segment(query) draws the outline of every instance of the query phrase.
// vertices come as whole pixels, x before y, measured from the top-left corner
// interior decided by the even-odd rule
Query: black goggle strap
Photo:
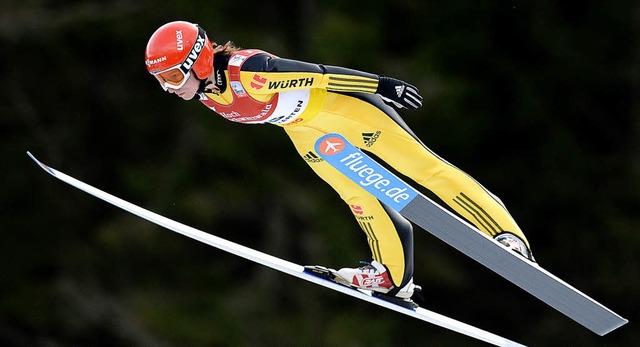
[[[206,32],[197,24],[195,24],[198,30],[197,36],[193,46],[190,52],[185,59],[185,60],[180,66],[180,70],[186,75],[193,67],[193,66],[199,57],[204,48],[206,44],[207,39]]]

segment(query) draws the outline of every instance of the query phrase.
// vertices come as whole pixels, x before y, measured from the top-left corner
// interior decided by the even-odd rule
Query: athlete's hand
[[[394,106],[399,109],[405,108],[410,109],[416,109],[422,106],[422,101],[423,99],[416,87],[403,81],[393,78],[382,76],[381,75],[376,93],[379,94],[385,101],[390,103]]]

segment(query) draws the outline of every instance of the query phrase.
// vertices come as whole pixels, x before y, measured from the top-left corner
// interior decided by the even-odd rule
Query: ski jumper
[[[318,138],[327,133],[340,133],[350,142],[361,149],[371,153],[433,193],[454,211],[491,237],[507,232],[514,233],[528,243],[524,235],[501,201],[468,175],[439,157],[423,144],[409,128],[394,109],[375,94],[380,76],[359,71],[280,58],[259,50],[241,50],[229,56],[215,55],[214,63],[217,91],[207,90],[199,95],[202,103],[230,121],[252,124],[271,123],[282,127],[292,141],[299,154],[322,179],[334,188],[349,207],[367,238],[373,258],[387,267],[396,288],[402,288],[413,277],[413,233],[411,224],[405,218],[386,206],[323,160],[315,153],[314,144]]]

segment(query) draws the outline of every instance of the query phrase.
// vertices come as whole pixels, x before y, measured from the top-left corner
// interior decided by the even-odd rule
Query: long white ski
[[[628,321],[534,263],[529,261],[509,250],[454,214],[443,208],[407,184],[350,143],[341,134],[328,134],[317,139],[315,147],[316,152],[325,160],[356,183],[375,196],[382,202],[422,228],[505,278],[577,322],[599,335],[604,335],[627,323]]]
[[[373,296],[369,292],[356,290],[316,276],[305,271],[305,267],[258,251],[226,240],[180,223],[140,207],[96,188],[52,168],[37,160],[31,153],[26,153],[44,170],[59,180],[131,213],[170,230],[219,249],[268,267],[305,280],[400,313],[459,333],[498,346],[524,346],[518,343],[423,308],[411,309],[400,306]]]

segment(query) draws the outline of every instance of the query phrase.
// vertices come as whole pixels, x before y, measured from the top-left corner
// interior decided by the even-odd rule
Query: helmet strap
[[[199,86],[197,90],[196,95],[203,94],[201,93],[207,92],[211,92],[211,89],[207,87],[214,83],[210,81],[209,82],[208,79],[201,80],[194,74],[194,77],[199,80]],[[196,97],[195,95],[194,98]]]

